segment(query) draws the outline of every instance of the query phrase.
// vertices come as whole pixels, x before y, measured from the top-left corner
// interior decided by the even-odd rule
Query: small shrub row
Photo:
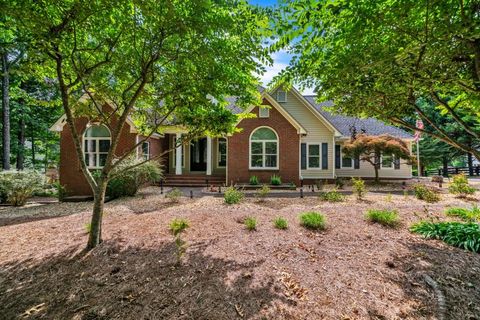
[[[281,177],[275,174],[270,177],[270,184],[273,185],[280,185],[282,184]],[[249,184],[252,185],[259,185],[259,180],[257,176],[254,175],[249,178]]]
[[[433,189],[429,188],[426,186],[422,184],[415,184],[413,187],[415,197],[420,200],[423,200],[427,202],[432,203],[440,201],[440,195]]]
[[[469,221],[480,221],[480,208],[476,206],[472,207],[474,208],[469,209],[465,208],[453,207],[446,209],[445,214],[448,216],[453,216],[461,218],[462,220]]]
[[[37,172],[33,171],[5,171],[0,173],[0,202],[4,203],[5,202],[15,206],[21,206],[25,205],[28,199],[37,191],[41,191],[44,186],[45,182],[44,176]]]

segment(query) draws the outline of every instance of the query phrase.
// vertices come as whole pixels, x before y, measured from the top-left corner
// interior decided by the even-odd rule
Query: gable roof
[[[315,101],[316,95],[304,95],[305,99],[320,113],[345,136],[351,136],[351,128],[355,128],[358,133],[362,132],[362,131],[369,135],[377,135],[388,134],[397,137],[406,139],[413,138],[411,134],[397,127],[388,125],[374,118],[359,118],[348,116],[333,114],[325,110],[325,107],[329,107],[333,106],[333,101],[327,101],[319,103]]]

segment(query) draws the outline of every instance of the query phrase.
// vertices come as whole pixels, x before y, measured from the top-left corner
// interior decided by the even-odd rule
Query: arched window
[[[250,169],[278,169],[278,137],[276,133],[271,129],[267,127],[261,127],[253,131],[250,137]]]
[[[110,149],[111,137],[109,129],[103,125],[92,125],[85,130],[84,137],[84,154],[87,167],[92,168],[102,168],[105,164],[109,149]]]

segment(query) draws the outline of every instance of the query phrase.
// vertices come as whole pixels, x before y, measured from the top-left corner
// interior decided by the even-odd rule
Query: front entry
[[[190,146],[190,171],[206,171],[207,165],[206,161],[207,157],[207,138],[199,138],[201,139],[192,140]]]

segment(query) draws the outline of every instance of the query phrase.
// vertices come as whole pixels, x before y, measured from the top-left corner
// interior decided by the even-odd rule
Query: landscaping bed
[[[85,226],[89,221],[91,203],[60,203],[28,208],[6,208],[0,212],[0,266],[0,313],[4,318],[111,319],[403,319],[438,319],[444,311],[444,319],[476,319],[480,313],[480,255],[453,247],[437,240],[426,240],[408,230],[410,225],[423,219],[456,220],[442,213],[449,206],[471,207],[473,202],[461,200],[445,194],[439,203],[428,204],[411,196],[397,195],[367,194],[362,202],[349,195],[344,202],[331,203],[314,198],[268,198],[262,202],[245,198],[240,204],[225,205],[223,199],[208,196],[194,199],[182,198],[175,204],[158,193],[158,188],[146,188],[137,197],[114,200],[106,204],[103,229],[104,242],[96,249],[86,254],[82,252],[87,240]],[[168,227],[173,218],[188,219],[190,227],[183,234],[187,249],[181,264],[177,264],[173,237]],[[400,223],[396,228],[385,227],[365,220],[364,214],[371,208],[397,210]],[[321,212],[325,217],[325,231],[313,231],[300,225],[299,215],[305,212]],[[444,296],[448,309],[439,308],[437,292],[426,282],[429,277],[434,281]],[[257,231],[248,231],[243,223],[246,217],[255,217]],[[282,216],[288,224],[287,230],[276,229],[272,221]],[[27,220],[14,223],[6,222],[22,217]],[[29,217],[49,219],[28,221]]]

